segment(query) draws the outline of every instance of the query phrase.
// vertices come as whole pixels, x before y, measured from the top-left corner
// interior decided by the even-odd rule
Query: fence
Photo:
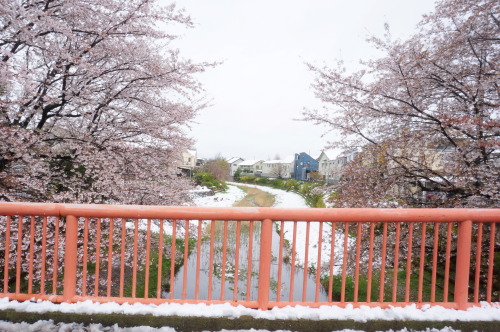
[[[22,203],[0,203],[0,296],[15,300],[41,299],[56,302],[74,302],[86,300],[125,303],[228,303],[262,309],[300,304],[309,306],[334,305],[402,306],[410,303],[439,305],[449,308],[465,309],[482,301],[497,302],[500,296],[500,232],[495,228],[500,219],[500,209],[297,209],[166,207]]]

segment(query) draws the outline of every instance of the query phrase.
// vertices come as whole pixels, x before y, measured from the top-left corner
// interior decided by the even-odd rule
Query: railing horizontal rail
[[[268,208],[239,207],[235,208],[191,207],[179,206],[175,207],[155,206],[123,205],[83,204],[26,203],[0,203],[0,211],[4,215],[66,216],[70,215],[93,218],[103,217],[110,218],[146,218],[154,219],[167,218],[171,219],[210,220],[214,219],[227,220],[261,220],[265,219],[278,220],[323,221],[356,222],[408,222],[412,221],[425,222],[454,222],[468,220],[475,222],[500,222],[500,209],[412,209],[360,208],[356,209],[334,208],[300,209]]]
[[[498,266],[500,239],[500,209],[304,209],[175,207],[21,203],[0,203],[0,296],[18,300],[40,299],[56,302],[72,302],[86,300],[123,303],[227,303],[262,309],[295,305],[318,307],[322,305],[355,306],[403,306],[413,302],[419,306],[430,304],[451,308],[464,309],[481,301],[498,302],[500,295],[500,275]]]

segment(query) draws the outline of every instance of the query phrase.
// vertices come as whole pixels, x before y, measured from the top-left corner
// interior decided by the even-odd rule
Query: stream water
[[[208,299],[209,281],[209,275],[213,272],[212,291],[212,300],[221,300],[221,282],[223,247],[224,221],[215,221],[214,256],[213,265],[210,266],[210,222],[204,225],[200,254],[199,299]],[[291,266],[290,262],[291,250],[284,247],[283,262],[278,262],[279,252],[279,234],[273,230],[272,248],[271,285],[269,299],[272,301],[276,300],[278,285],[278,268],[280,263],[282,264],[281,301],[289,301]],[[226,255],[225,283],[223,299],[232,301],[234,294],[234,284],[236,249],[236,221],[227,222],[228,233]],[[240,239],[238,285],[237,300],[246,300],[248,262],[249,236],[250,222],[241,222]],[[197,250],[196,246],[190,253],[187,263],[182,266],[176,274],[174,285],[174,298],[182,298],[182,291],[184,270],[187,269],[187,278],[186,299],[195,299],[196,273]],[[257,300],[260,233],[260,222],[254,222],[252,240],[251,286],[249,300]],[[294,272],[294,288],[293,301],[302,301],[304,271],[301,266],[295,265]],[[306,287],[306,301],[314,301],[315,293],[315,275],[307,274]],[[327,301],[327,295],[324,289],[320,287],[319,301]],[[168,298],[171,294],[168,292],[163,295]]]

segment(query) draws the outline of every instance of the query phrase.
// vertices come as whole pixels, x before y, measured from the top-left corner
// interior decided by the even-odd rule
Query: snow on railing
[[[56,302],[74,302],[86,300],[123,303],[227,303],[262,309],[295,305],[318,307],[322,305],[355,306],[400,306],[415,303],[419,306],[430,304],[450,308],[465,309],[482,301],[497,302],[500,296],[498,258],[500,209],[304,209],[171,207],[19,203],[0,203],[0,296],[15,300],[41,299]]]

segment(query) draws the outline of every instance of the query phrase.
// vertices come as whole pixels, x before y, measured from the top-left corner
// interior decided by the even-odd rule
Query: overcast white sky
[[[349,66],[355,67],[360,60],[376,56],[375,50],[365,42],[369,35],[383,36],[384,22],[389,23],[393,37],[404,38],[412,33],[423,15],[433,10],[435,0],[314,0],[308,1],[286,0],[259,0],[249,1],[227,0],[177,0],[178,7],[185,8],[194,20],[196,27],[185,31],[181,39],[175,42],[182,55],[195,61],[224,61],[221,65],[199,76],[212,106],[202,111],[190,133],[197,141],[195,147],[201,157],[210,158],[220,154],[225,157],[242,157],[246,159],[273,159],[277,155],[284,157],[300,152],[319,154],[327,143],[329,136],[322,137],[325,129],[306,122],[293,120],[300,118],[303,107],[316,108],[320,105],[310,87],[314,76],[306,69],[305,62],[317,64],[332,64],[335,59],[342,59]]]

